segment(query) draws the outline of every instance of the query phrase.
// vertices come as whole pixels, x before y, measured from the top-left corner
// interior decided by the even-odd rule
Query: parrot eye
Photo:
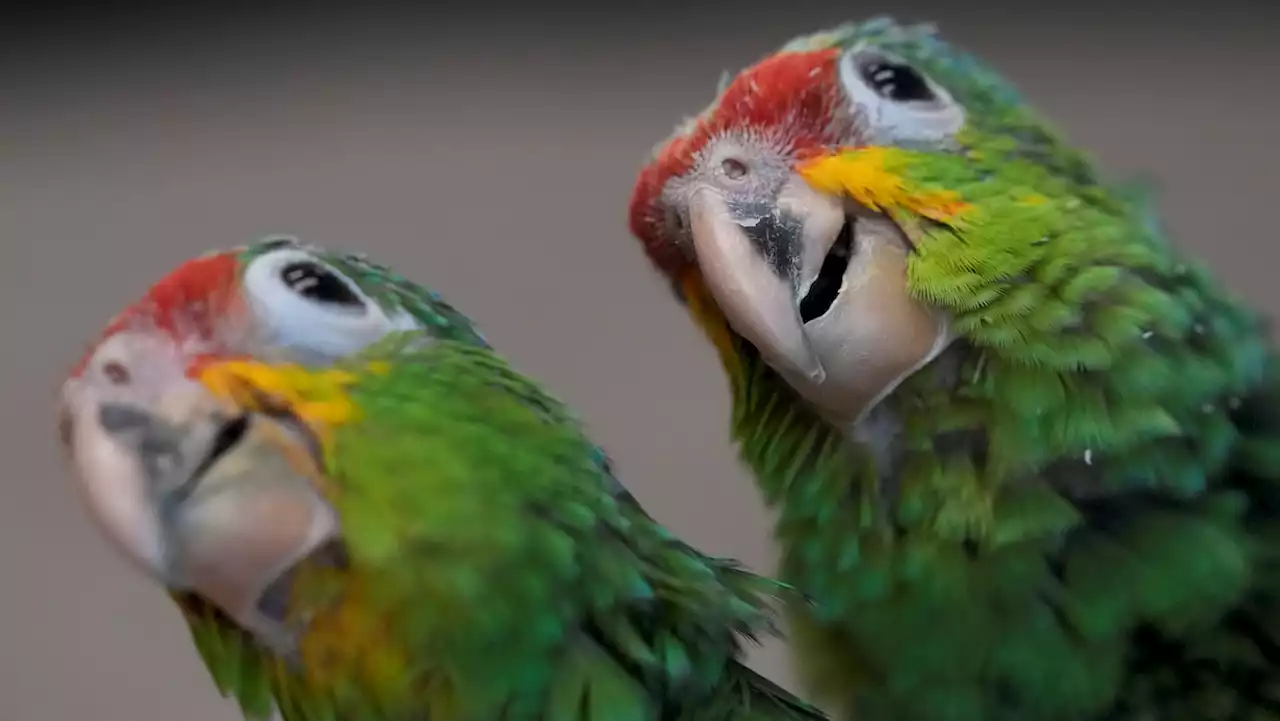
[[[860,64],[859,71],[863,80],[883,98],[898,102],[929,102],[937,97],[926,80],[913,68],[905,64],[897,63],[884,58],[873,57]]]
[[[355,282],[311,251],[295,245],[269,251],[255,258],[244,270],[243,283],[254,318],[265,342],[301,354],[306,362],[325,362],[359,351],[393,331],[414,329],[419,326],[408,313],[389,314]]]
[[[871,46],[863,45],[850,50],[841,58],[839,66],[840,81],[848,97],[858,124],[858,141],[876,145],[927,146],[945,144],[965,123],[965,111],[946,90],[909,62]]]
[[[280,271],[281,278],[286,285],[300,296],[322,303],[363,308],[363,302],[343,280],[339,279],[335,273],[313,261],[302,260],[287,264]]]

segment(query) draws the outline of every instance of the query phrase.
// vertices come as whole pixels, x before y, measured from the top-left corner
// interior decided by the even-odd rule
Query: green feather
[[[868,449],[822,418],[741,339],[736,337],[732,433],[767,502],[778,511],[775,535],[783,549],[780,575],[815,600],[792,608],[797,663],[810,689],[864,721],[919,719],[958,721],[1110,721],[1280,718],[1280,544],[1280,382],[1275,353],[1259,316],[1168,242],[1147,188],[1105,180],[1085,154],[1071,147],[1008,81],[974,57],[949,45],[929,27],[908,27],[880,18],[794,39],[783,51],[874,44],[904,59],[947,90],[966,110],[967,123],[952,147],[880,150],[910,194],[953,193],[965,207],[944,220],[915,217],[908,206],[884,208],[911,238],[907,285],[919,302],[947,312],[958,338],[943,354],[901,384],[873,413],[902,427],[886,449]]]
[[[197,647],[220,691],[237,699],[247,718],[263,718],[275,707],[286,721],[521,721],[821,721],[821,714],[744,667],[742,639],[775,633],[775,601],[793,593],[786,585],[750,573],[731,560],[707,557],[676,538],[647,515],[614,474],[605,453],[587,438],[573,412],[490,350],[474,326],[435,293],[365,259],[275,237],[240,250],[243,264],[280,247],[302,249],[349,280],[390,314],[405,309],[420,328],[391,335],[353,357],[336,361],[359,378],[345,393],[358,411],[352,422],[337,427],[325,450],[325,473],[342,526],[342,563],[315,556],[290,570],[287,589],[289,619],[299,624],[300,654],[280,658],[197,596],[178,596]],[[367,372],[370,359],[389,363],[388,373]]]

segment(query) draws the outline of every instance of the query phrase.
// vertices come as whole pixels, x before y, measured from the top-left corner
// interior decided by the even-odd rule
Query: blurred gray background
[[[473,3],[468,10],[265,10],[139,10],[89,16],[69,11],[8,26],[0,51],[0,416],[6,477],[0,508],[0,715],[6,721],[231,721],[238,711],[215,694],[168,599],[104,549],[84,518],[55,451],[51,402],[58,380],[103,323],[169,268],[194,253],[284,231],[321,244],[362,249],[435,287],[475,317],[498,347],[576,406],[653,514],[708,552],[737,555],[759,569],[772,568],[767,518],[727,442],[727,396],[719,365],[626,232],[625,211],[634,171],[651,146],[710,99],[720,70],[737,69],[799,32],[888,10],[905,20],[937,20],[948,34],[1007,72],[1071,136],[1117,173],[1150,175],[1161,184],[1166,215],[1180,242],[1202,254],[1242,293],[1273,312],[1280,309],[1274,210],[1280,188],[1280,105],[1273,76],[1280,63],[1272,31],[1276,13],[1223,0],[1211,11],[1162,2],[1158,16],[1094,1],[1053,9],[911,1],[883,5],[788,0],[784,3],[654,3],[617,9],[530,4],[521,10]],[[789,684],[784,655],[772,646],[756,656],[762,670]]]

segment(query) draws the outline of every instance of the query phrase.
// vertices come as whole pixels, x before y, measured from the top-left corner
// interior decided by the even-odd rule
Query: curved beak
[[[71,406],[70,450],[85,486],[112,485],[133,490],[131,517],[150,522],[151,535],[123,542],[168,588],[199,593],[251,630],[267,633],[282,622],[261,606],[269,587],[337,531],[336,516],[319,493],[320,463],[316,445],[303,426],[278,412],[266,413],[189,380],[174,380],[140,397],[122,393],[95,398],[83,392]],[[108,532],[126,525],[108,520]]]
[[[798,175],[793,175],[771,202],[740,202],[707,185],[695,190],[689,201],[691,234],[699,268],[709,288],[733,329],[756,346],[765,361],[780,371],[808,384],[821,383],[827,372],[806,333],[800,305],[845,221],[842,200],[817,192]]]

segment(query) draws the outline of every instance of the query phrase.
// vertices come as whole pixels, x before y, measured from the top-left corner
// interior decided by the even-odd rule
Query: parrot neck
[[[367,585],[354,577],[342,578],[326,559],[302,563],[292,575],[284,604],[321,609],[310,617],[285,649],[244,629],[212,604],[195,595],[175,594],[174,598],[188,623],[195,646],[221,693],[234,698],[249,717],[267,718],[276,709],[293,721],[311,721],[362,716],[371,708],[383,709],[391,720],[413,717],[410,690],[404,684],[408,662],[402,643],[390,633],[386,617],[368,598]]]
[[[779,541],[812,542],[816,533],[849,534],[849,523],[899,529],[922,528],[960,543],[996,546],[1031,536],[1051,539],[1076,523],[1078,504],[1103,495],[1156,490],[1177,494],[1198,493],[1206,479],[1227,467],[1236,412],[1261,379],[1271,355],[1257,316],[1219,291],[1207,277],[1188,272],[1164,283],[1183,293],[1178,337],[1149,332],[1107,347],[1108,357],[1090,367],[1048,367],[1028,364],[1011,349],[959,340],[904,382],[854,427],[840,427],[824,418],[761,359],[749,343],[731,334],[717,343],[732,385],[732,434],[742,459],[753,471],[767,505],[779,511]],[[1078,335],[1103,332],[1124,307],[1088,308]],[[1059,509],[1015,531],[1000,529],[1032,501]]]
[[[753,471],[767,504],[784,512],[780,521],[784,526],[793,519],[787,514],[802,505],[801,498],[845,496],[863,484],[874,482],[878,452],[890,448],[858,442],[865,435],[835,425],[822,416],[763,361],[749,345],[739,342],[733,352],[736,357],[731,378],[732,408],[731,436],[738,445],[740,457]],[[872,412],[863,424],[867,429],[881,424],[882,415]]]

